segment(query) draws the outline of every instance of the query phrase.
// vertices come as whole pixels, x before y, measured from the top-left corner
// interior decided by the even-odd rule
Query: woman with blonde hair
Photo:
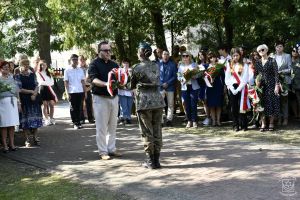
[[[34,137],[33,141],[35,145],[40,145],[40,142],[37,136],[38,127],[42,127],[42,113],[41,109],[40,100],[38,97],[38,89],[39,89],[35,74],[29,69],[29,59],[24,59],[19,62],[20,70],[20,74],[16,75],[16,80],[20,90],[20,96],[22,112],[21,125],[23,129],[26,141],[25,142],[25,147],[30,147],[31,143],[29,137],[29,133],[32,132]]]
[[[186,128],[190,128],[192,127],[196,128],[198,127],[197,122],[197,106],[199,89],[200,87],[196,79],[198,77],[193,77],[189,80],[186,80],[183,75],[187,70],[192,70],[198,67],[196,63],[194,63],[192,59],[192,55],[188,52],[184,52],[180,55],[182,56],[182,61],[179,65],[178,74],[178,79],[181,83],[181,87],[183,103],[185,106],[186,113],[188,121],[186,127]]]
[[[280,108],[280,97],[279,95],[280,87],[278,71],[278,67],[276,61],[272,58],[268,56],[268,49],[267,45],[263,44],[257,47],[257,51],[261,57],[255,64],[255,74],[256,76],[260,74],[262,78],[260,85],[257,87],[261,87],[263,91],[262,94],[262,98],[264,109],[262,118],[262,122],[260,130],[261,132],[265,131],[267,126],[266,121],[266,117],[270,118],[269,119],[269,131],[274,131],[274,118],[279,116]]]

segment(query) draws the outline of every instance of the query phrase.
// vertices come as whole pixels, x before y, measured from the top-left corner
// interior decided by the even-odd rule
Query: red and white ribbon
[[[47,86],[51,94],[54,98],[54,100],[57,104],[58,100],[58,99],[54,91],[51,86]],[[43,80],[44,82],[45,80],[45,79],[41,73],[39,72],[38,72],[41,77]]]
[[[113,68],[108,74],[107,89],[108,93],[112,96],[114,96],[113,92],[114,88],[113,89],[113,84],[117,81],[120,86],[125,86],[128,80],[128,70],[126,70],[122,68]],[[113,75],[114,76],[116,80],[113,79]]]

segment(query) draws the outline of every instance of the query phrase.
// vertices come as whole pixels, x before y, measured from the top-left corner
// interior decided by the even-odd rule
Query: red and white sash
[[[47,86],[51,94],[54,98],[56,103],[58,102],[58,99],[54,91],[51,86]],[[41,73],[39,71],[39,74],[43,80],[44,82],[45,80],[45,79]]]
[[[250,109],[251,107],[250,102],[248,96],[248,87],[249,86],[245,85],[241,92],[240,109],[240,113],[244,113]],[[233,76],[236,80],[238,85],[240,85],[241,82],[239,77],[237,73],[235,72],[232,73]]]

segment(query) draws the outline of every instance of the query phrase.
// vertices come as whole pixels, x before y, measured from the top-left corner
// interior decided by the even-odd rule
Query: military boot
[[[154,160],[154,155],[152,154],[148,154],[147,152],[146,157],[146,159],[142,164],[143,167],[150,169],[155,169]]]
[[[156,153],[154,153],[154,164],[155,168],[158,168],[156,169],[160,168],[161,168],[161,167],[159,159],[160,157],[160,153],[158,152]]]

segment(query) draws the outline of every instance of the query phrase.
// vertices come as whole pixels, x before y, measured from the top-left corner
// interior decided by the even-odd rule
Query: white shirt
[[[233,65],[234,70],[238,76],[240,81],[240,84],[238,88],[236,89],[239,91],[241,91],[248,82],[249,80],[249,68],[248,64],[243,64],[243,72],[240,74],[238,73],[240,65],[242,65],[239,63],[237,63]],[[232,90],[233,86],[233,84],[237,84],[238,83],[236,79],[232,74],[231,72],[230,65],[228,62],[227,65],[225,75],[225,83],[230,90]]]
[[[276,55],[275,57],[277,65],[278,65],[278,69],[282,66],[283,62],[283,55]]]
[[[84,92],[83,87],[81,81],[86,79],[85,78],[84,71],[80,68],[78,67],[74,68],[71,66],[70,66],[65,70],[64,77],[64,81],[68,81],[69,84],[68,93],[80,93]]]
[[[36,72],[37,81],[39,86],[50,86],[54,85],[54,81],[53,78],[48,76],[45,71],[40,71],[42,72]],[[41,76],[42,74],[43,78]],[[42,79],[44,78],[45,80]]]
[[[233,58],[228,54],[227,57],[221,56],[220,57],[219,61],[217,62],[222,63],[224,63],[226,61],[225,65],[226,64]]]
[[[195,90],[199,89],[200,87],[197,81],[198,80],[193,79],[189,80],[190,81],[184,82],[186,81],[184,77],[178,76],[178,80],[181,82],[181,89],[182,91],[186,91],[187,89],[187,85],[192,85],[192,89]],[[185,66],[184,64],[180,64],[178,71],[179,73],[183,74],[183,72],[184,72],[188,69],[192,70],[193,69],[197,67],[198,67],[195,63],[191,63],[190,65]]]
[[[123,96],[132,97],[133,95],[133,94],[132,90],[128,90],[120,89],[118,91],[118,95]]]

